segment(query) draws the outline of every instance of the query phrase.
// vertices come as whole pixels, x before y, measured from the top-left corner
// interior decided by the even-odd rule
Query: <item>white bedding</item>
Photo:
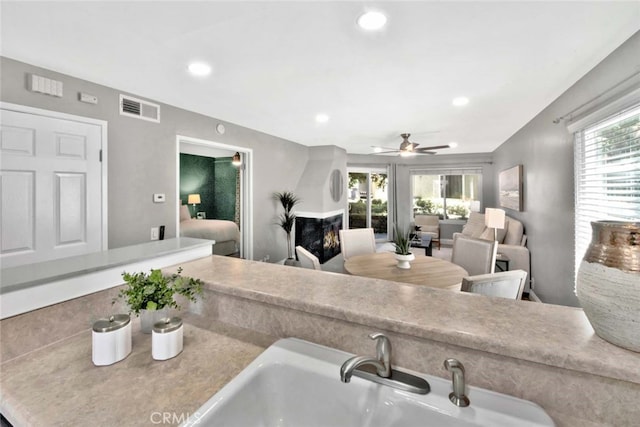
[[[219,253],[225,255],[229,255],[236,252],[239,247],[240,233],[238,228],[234,221],[209,219],[188,219],[180,222],[180,236],[187,237],[215,240],[214,253],[218,253],[217,248],[223,249],[224,253]]]

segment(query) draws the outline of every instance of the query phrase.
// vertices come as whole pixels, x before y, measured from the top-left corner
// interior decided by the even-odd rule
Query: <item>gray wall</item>
[[[507,214],[521,220],[529,237],[528,246],[530,250],[535,293],[542,301],[557,304],[579,306],[574,291],[574,190],[573,137],[568,131],[564,122],[553,124],[554,119],[563,116],[611,88],[640,70],[640,32],[632,37],[498,148],[493,154],[495,169],[494,181],[500,171],[518,164],[523,164],[524,188],[524,212],[507,210]],[[493,190],[495,201],[498,196],[497,185]]]
[[[309,149],[305,146],[230,123],[167,105],[161,103],[161,123],[154,123],[122,116],[118,112],[119,94],[124,92],[6,58],[0,58],[1,81],[0,96],[1,101],[108,121],[108,205],[109,249],[149,241],[150,227],[162,224],[166,226],[165,237],[170,238],[176,235],[176,135],[188,136],[252,149],[254,166],[253,196],[254,210],[254,259],[261,259],[268,253],[273,261],[286,257],[286,242],[275,224],[277,208],[271,196],[273,192],[295,189],[307,163]],[[64,98],[57,98],[31,92],[26,89],[26,73],[33,73],[64,82]],[[85,104],[78,101],[79,91],[98,96],[98,105]],[[166,193],[166,204],[153,204],[152,193]],[[215,132],[216,123],[224,123],[226,130],[223,136]],[[311,202],[316,195],[309,194],[304,198]]]

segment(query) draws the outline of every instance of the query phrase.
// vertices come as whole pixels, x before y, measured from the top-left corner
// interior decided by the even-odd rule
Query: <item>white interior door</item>
[[[100,251],[106,238],[103,234],[103,213],[101,149],[103,141],[103,125],[25,112],[13,111],[2,108],[0,120],[0,261],[3,267],[10,267]]]

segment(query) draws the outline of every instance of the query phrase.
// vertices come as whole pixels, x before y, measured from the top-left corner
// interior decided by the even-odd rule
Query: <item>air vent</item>
[[[160,122],[160,107],[159,105],[121,94],[120,97],[120,114],[145,120],[156,122]]]

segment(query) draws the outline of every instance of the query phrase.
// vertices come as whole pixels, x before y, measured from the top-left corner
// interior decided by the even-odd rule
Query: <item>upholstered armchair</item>
[[[437,243],[439,250],[440,248],[440,236],[439,215],[415,215],[414,222],[415,225],[418,229],[416,233],[419,238],[426,234],[431,236],[432,242]]]
[[[506,255],[509,259],[509,270],[524,270],[530,276],[530,254],[526,245],[527,237],[524,233],[524,228],[522,222],[507,216],[505,222],[505,229],[497,229],[498,253]],[[463,228],[462,233],[454,233],[454,239],[457,234],[461,234],[465,236],[485,239],[490,240],[494,240],[494,230],[485,226],[485,221],[484,214],[476,212],[471,212],[467,223]]]

